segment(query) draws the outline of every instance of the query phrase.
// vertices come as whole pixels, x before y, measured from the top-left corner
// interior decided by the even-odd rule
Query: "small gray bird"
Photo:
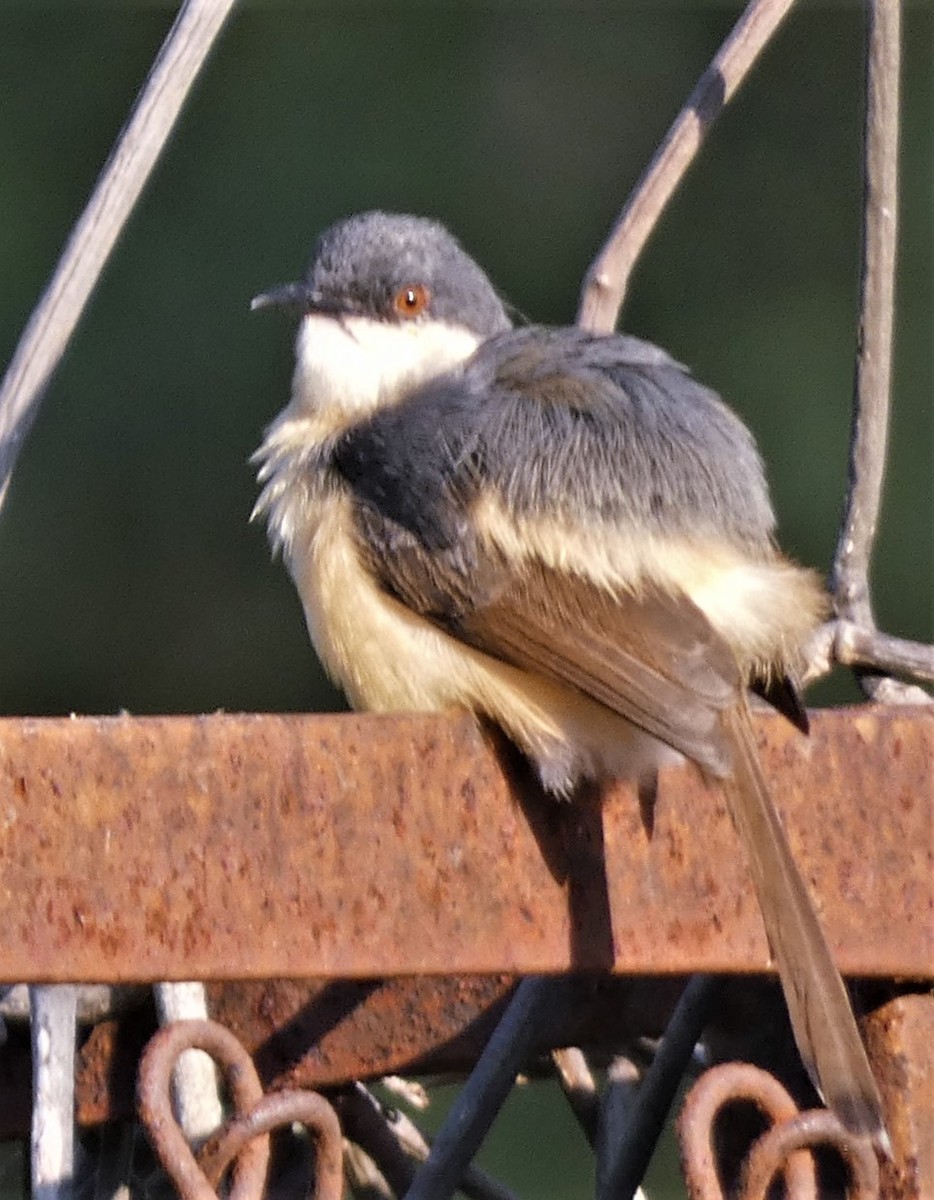
[[[594,336],[573,328],[515,328],[486,275],[442,226],[424,218],[368,212],[337,223],[319,238],[305,279],[258,296],[252,305],[289,307],[301,314],[291,401],[269,428],[257,456],[263,489],[253,515],[266,517],[273,548],[282,552],[301,597],[312,641],[323,664],[356,708],[379,712],[434,711],[458,705],[495,720],[536,766],[546,790],[568,797],[581,780],[642,776],[685,756],[723,784],[744,845],[803,1061],[819,1091],[847,1129],[886,1145],[881,1102],[842,983],[762,776],[747,707],[747,689],[758,691],[805,729],[807,720],[792,681],[799,647],[826,609],[817,577],[781,556],[773,540],[775,522],[761,461],[749,431],[722,401],[663,351],[631,336]]]

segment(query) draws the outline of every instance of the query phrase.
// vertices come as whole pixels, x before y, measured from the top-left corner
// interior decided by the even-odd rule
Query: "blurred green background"
[[[316,231],[348,212],[377,206],[436,215],[449,224],[516,306],[536,321],[572,320],[582,273],[656,144],[739,12],[739,6],[671,0],[636,3],[257,3],[244,2],[221,40],[47,396],[0,517],[0,712],[14,714],[316,709],[340,704],[314,662],[297,600],[281,567],[271,565],[263,531],[247,522],[256,490],[247,458],[288,394],[292,330],[277,316],[248,314],[252,294],[299,274]],[[622,324],[664,345],[731,401],[753,427],[769,465],[785,548],[824,571],[832,555],[845,484],[860,237],[863,19],[859,4],[823,2],[799,5],[719,124],[641,259]],[[0,356],[6,362],[174,14],[168,3],[1,1],[0,22]],[[893,441],[875,571],[877,617],[888,631],[921,639],[932,636],[932,149],[934,9],[916,0],[906,9],[899,300]],[[585,1196],[550,1163],[535,1196]]]

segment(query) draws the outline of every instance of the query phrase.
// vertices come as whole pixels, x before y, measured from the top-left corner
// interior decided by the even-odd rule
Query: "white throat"
[[[381,406],[394,403],[409,389],[464,362],[478,347],[480,338],[464,328],[433,321],[394,324],[360,316],[336,317],[314,313],[303,317],[296,340],[296,366],[293,378],[292,411],[329,417],[337,424],[359,418]]]
[[[291,401],[267,429],[263,443],[252,459],[261,464],[258,479],[264,485],[252,517],[266,516],[273,549],[283,551],[291,564],[301,533],[313,535],[318,523],[322,478],[314,465],[328,443],[379,407],[396,403],[412,388],[464,362],[477,348],[481,338],[463,328],[432,321],[397,325],[361,317],[338,318],[311,313],[302,319],[296,341],[296,360]]]

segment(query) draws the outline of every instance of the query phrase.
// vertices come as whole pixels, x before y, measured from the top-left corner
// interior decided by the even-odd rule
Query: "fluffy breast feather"
[[[356,543],[350,498],[336,493],[315,497],[305,509],[303,536],[292,541],[288,562],[303,603],[310,636],[323,666],[357,709],[375,712],[441,711],[456,706],[487,715],[499,724],[537,765],[544,785],[553,791],[567,794],[581,777],[631,776],[650,766],[677,760],[677,755],[580,692],[503,663],[458,641],[388,595],[365,567]]]

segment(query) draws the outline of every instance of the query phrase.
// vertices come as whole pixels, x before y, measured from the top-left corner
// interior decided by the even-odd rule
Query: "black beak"
[[[251,311],[272,308],[305,312],[315,307],[315,297],[313,291],[307,283],[301,281],[281,285],[254,297],[251,301],[250,307]]]

